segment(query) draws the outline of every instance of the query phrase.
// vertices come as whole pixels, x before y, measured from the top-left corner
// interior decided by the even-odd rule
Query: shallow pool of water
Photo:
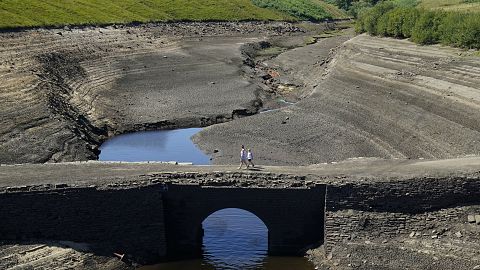
[[[201,259],[180,261],[160,264],[152,266],[146,266],[139,269],[144,270],[210,270],[215,269],[228,270],[232,269],[252,270],[256,269],[261,270],[310,270],[314,269],[313,265],[304,258],[300,257],[282,257],[268,256],[268,230],[264,223],[257,217],[253,214],[245,210],[233,208],[228,208],[216,212],[206,218],[202,225],[204,231],[203,244],[203,255]]]
[[[125,161],[129,162],[152,161],[164,161],[191,162],[196,165],[206,165],[211,163],[209,156],[200,151],[197,147],[191,140],[192,136],[201,130],[201,128],[190,128],[186,129],[138,132],[120,135],[112,138],[103,143],[100,148],[101,152],[99,156],[99,160],[104,161]]]

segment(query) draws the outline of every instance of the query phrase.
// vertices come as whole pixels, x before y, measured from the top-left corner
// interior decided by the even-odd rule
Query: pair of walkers
[[[241,169],[243,165],[246,165],[247,170],[251,164],[252,167],[256,167],[255,166],[253,162],[253,154],[250,148],[248,151],[246,151],[244,145],[242,145],[240,155],[241,163],[239,169]]]

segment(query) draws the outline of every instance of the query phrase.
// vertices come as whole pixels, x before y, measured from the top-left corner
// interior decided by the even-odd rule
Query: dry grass
[[[422,0],[418,7],[429,9],[440,9],[450,11],[474,12],[480,12],[480,1],[468,3],[470,2],[463,0]]]

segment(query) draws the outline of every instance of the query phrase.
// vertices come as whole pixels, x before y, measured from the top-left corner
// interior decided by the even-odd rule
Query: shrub
[[[403,37],[407,38],[411,38],[413,30],[417,21],[420,16],[420,12],[418,9],[414,8],[406,8],[404,11],[403,15],[402,32]]]
[[[361,11],[371,7],[373,6],[369,3],[363,1],[359,1],[357,2],[353,2],[350,7],[348,11],[348,14],[357,19]]]
[[[383,30],[383,25],[377,28],[377,24],[380,18],[387,12],[395,8],[395,4],[391,2],[382,2],[364,12],[361,12],[359,19],[360,20],[362,21],[361,27],[362,31],[365,31],[373,35],[377,35],[377,30]],[[383,24],[383,19],[382,22]]]
[[[456,13],[450,12],[443,18],[442,23],[439,28],[440,36],[440,41],[442,44],[451,45],[459,47],[470,48],[480,48],[480,16],[470,13]]]
[[[478,13],[447,12],[439,10],[432,11],[419,9],[412,7],[398,6],[392,2],[385,2],[377,5],[372,8],[364,9],[359,12],[356,27],[356,32],[367,32],[373,35],[389,36],[400,38],[411,38],[415,42],[422,44],[432,44],[439,43],[459,47],[480,49],[480,17]]]
[[[404,18],[404,12],[405,12],[403,8],[397,8],[392,10],[385,14],[386,20],[386,35],[396,37],[403,37],[403,33],[402,29]]]
[[[444,12],[438,11],[423,11],[417,21],[414,27],[412,34],[412,41],[422,44],[434,44],[440,42],[440,34],[439,27],[442,22],[442,17],[445,16]]]
[[[388,32],[389,16],[389,12],[387,12],[379,17],[376,23],[375,34],[381,36],[389,36]]]

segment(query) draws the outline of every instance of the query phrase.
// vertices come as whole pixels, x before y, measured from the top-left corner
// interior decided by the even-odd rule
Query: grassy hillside
[[[480,11],[480,0],[421,0],[418,6],[422,8],[431,9],[440,9],[448,11],[466,11],[464,12]]]
[[[193,21],[214,20],[228,21],[249,20],[283,20],[335,18],[344,16],[343,12],[336,8],[319,0],[282,0],[268,1],[246,0],[0,0],[0,28],[73,25],[163,21],[176,21],[189,20]],[[275,2],[276,6],[266,6],[260,2]]]
[[[292,20],[292,17],[277,11],[265,9],[256,6],[249,0],[0,0],[0,27],[45,26],[72,24],[94,24],[123,23],[135,21],[141,22],[158,21],[191,20]]]
[[[276,10],[286,13],[296,18],[304,20],[320,20],[336,18],[346,18],[345,13],[333,5],[319,0],[252,0],[254,4],[260,7]]]

